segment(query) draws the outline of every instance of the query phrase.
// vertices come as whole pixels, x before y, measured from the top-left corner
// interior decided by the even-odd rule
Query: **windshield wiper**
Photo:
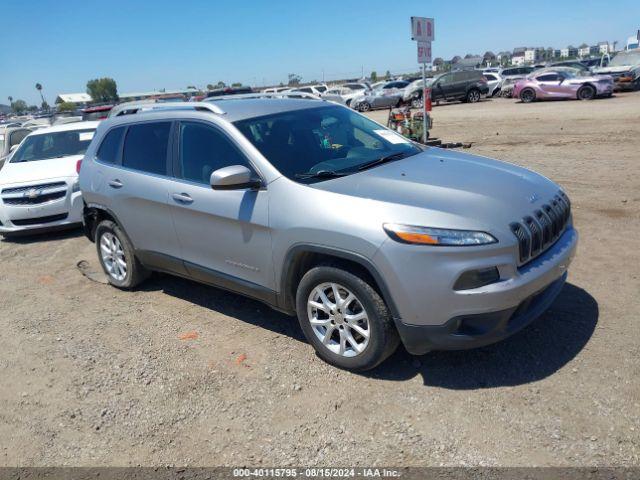
[[[338,172],[330,170],[318,170],[320,171],[311,173],[294,174],[295,178],[303,179],[314,178],[334,178],[349,175],[349,173],[345,172]]]
[[[357,170],[360,171],[364,170],[386,163],[404,158],[411,155],[406,155],[406,152],[396,152],[398,153],[391,154],[371,161],[363,164],[359,166]]]

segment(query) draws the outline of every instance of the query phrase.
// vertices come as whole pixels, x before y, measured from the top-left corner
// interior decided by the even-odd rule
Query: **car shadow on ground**
[[[47,232],[32,234],[26,234],[12,235],[5,237],[0,237],[0,243],[26,244],[41,243],[45,242],[65,240],[80,237],[84,235],[83,231],[80,229],[64,229],[62,230],[58,230]]]
[[[548,311],[519,333],[501,342],[478,349],[462,351],[440,351],[417,357],[411,356],[401,346],[395,354],[373,370],[364,374],[369,377],[394,381],[405,381],[421,374],[424,385],[461,390],[520,385],[541,380],[553,374],[573,359],[584,347],[592,336],[598,320],[599,310],[597,301],[583,289],[571,284],[566,284]]]
[[[422,375],[424,385],[453,389],[473,389],[520,385],[544,379],[559,370],[574,358],[584,347],[592,336],[598,320],[599,310],[597,301],[583,289],[571,284],[566,284],[548,311],[523,331],[499,343],[473,350],[432,352],[420,357],[412,356],[401,346],[394,355],[373,370],[358,374],[366,377],[390,381],[404,381],[413,379],[417,375]],[[296,318],[282,314],[257,301],[219,289],[169,275],[155,274],[141,289],[148,291],[162,291],[166,294],[240,320],[247,323],[302,342],[306,341]]]
[[[295,340],[307,343],[300,328],[296,317],[289,316],[274,310],[265,304],[247,297],[193,281],[165,274],[154,273],[151,279],[140,286],[140,290],[147,291],[160,291],[171,296],[200,306],[258,327],[267,329],[281,335],[285,335]]]

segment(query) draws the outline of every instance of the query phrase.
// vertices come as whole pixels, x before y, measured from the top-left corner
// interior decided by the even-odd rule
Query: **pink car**
[[[571,99],[590,100],[600,96],[611,96],[613,91],[613,79],[610,75],[594,76],[582,76],[576,70],[551,68],[536,71],[524,79],[518,81],[514,86],[513,97],[520,98],[522,102],[529,103],[536,100],[557,99]]]

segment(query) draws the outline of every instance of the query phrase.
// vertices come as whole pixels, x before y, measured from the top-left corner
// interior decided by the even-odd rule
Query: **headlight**
[[[485,232],[435,228],[395,224],[384,224],[383,227],[387,234],[393,239],[401,243],[433,245],[440,246],[470,246],[483,245],[497,243],[497,239],[491,235]]]

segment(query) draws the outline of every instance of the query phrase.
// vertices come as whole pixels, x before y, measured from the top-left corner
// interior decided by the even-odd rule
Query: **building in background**
[[[69,103],[74,103],[76,106],[81,107],[86,105],[91,102],[92,102],[92,98],[89,94],[85,93],[71,93],[67,94],[59,94],[56,98],[55,103],[58,104],[65,102]]]
[[[612,49],[611,49],[608,41],[603,41],[605,42],[600,42],[598,43],[599,53],[602,54],[607,54],[612,52]]]
[[[562,49],[561,50],[561,55],[559,55],[563,58],[576,58],[578,55],[578,51],[577,47],[569,46]]]
[[[524,61],[529,64],[536,63],[543,58],[545,49],[542,47],[535,47],[533,48],[527,48],[524,53]]]
[[[513,53],[511,59],[511,63],[514,65],[519,66],[524,64],[525,62],[525,53],[527,49],[526,47],[518,47],[514,48]]]
[[[582,58],[588,57],[589,56],[591,51],[591,47],[585,43],[582,43],[578,48],[578,56]]]

